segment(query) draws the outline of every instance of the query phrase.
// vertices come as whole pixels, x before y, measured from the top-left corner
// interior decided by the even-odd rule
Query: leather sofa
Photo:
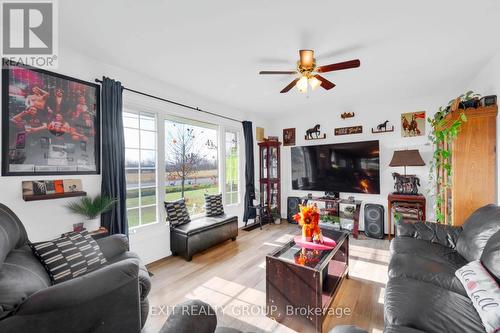
[[[48,273],[33,254],[28,244],[29,240],[25,228],[17,216],[6,205],[0,204],[0,332],[35,332],[39,333],[94,332],[139,332],[146,321],[149,310],[147,296],[151,287],[148,272],[135,253],[129,252],[127,236],[115,235],[96,240],[108,262],[106,266],[73,279],[52,286]]]
[[[471,261],[480,259],[483,265],[496,280],[500,282],[500,207],[493,205],[487,205],[474,212],[460,228],[428,222],[408,223],[397,223],[396,228],[396,238],[392,240],[390,246],[391,258],[388,271],[390,277],[386,288],[384,310],[386,333],[442,333],[485,332],[479,316],[468,297],[464,288],[454,274],[456,270]]]
[[[170,230],[171,244],[171,250],[174,255],[179,255],[183,257],[188,261],[192,260],[193,255],[209,248],[215,245],[230,239],[236,240],[238,233],[238,218],[234,216],[221,215],[216,217],[202,217],[194,219],[190,222],[175,226],[171,226]]]

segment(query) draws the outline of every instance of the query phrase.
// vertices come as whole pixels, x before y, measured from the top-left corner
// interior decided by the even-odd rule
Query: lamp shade
[[[392,159],[389,166],[393,167],[404,166],[424,166],[425,164],[418,150],[414,149],[415,150],[408,150],[394,151]]]

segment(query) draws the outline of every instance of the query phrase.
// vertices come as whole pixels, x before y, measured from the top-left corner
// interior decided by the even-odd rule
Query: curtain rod
[[[218,114],[195,107],[163,98],[158,96],[153,95],[139,91],[122,86],[123,89],[134,93],[155,99],[183,107],[197,111],[212,115],[214,116],[241,123],[242,121],[237,119]],[[102,80],[96,78],[94,82],[101,83],[102,85]]]

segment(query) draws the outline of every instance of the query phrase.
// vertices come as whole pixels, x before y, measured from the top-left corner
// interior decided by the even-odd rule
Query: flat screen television
[[[371,141],[307,146],[292,147],[291,152],[292,188],[295,190],[358,193],[380,194],[380,183],[379,140]]]

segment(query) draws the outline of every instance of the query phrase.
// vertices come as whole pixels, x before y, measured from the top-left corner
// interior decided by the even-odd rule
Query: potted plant
[[[400,212],[394,212],[393,217],[395,224],[396,224],[402,221],[403,216],[402,215]]]
[[[81,216],[85,219],[84,222],[91,221],[97,219],[101,214],[110,210],[117,201],[116,199],[105,196],[98,195],[93,198],[87,196],[75,201],[68,203],[66,206],[70,211],[76,214]]]

